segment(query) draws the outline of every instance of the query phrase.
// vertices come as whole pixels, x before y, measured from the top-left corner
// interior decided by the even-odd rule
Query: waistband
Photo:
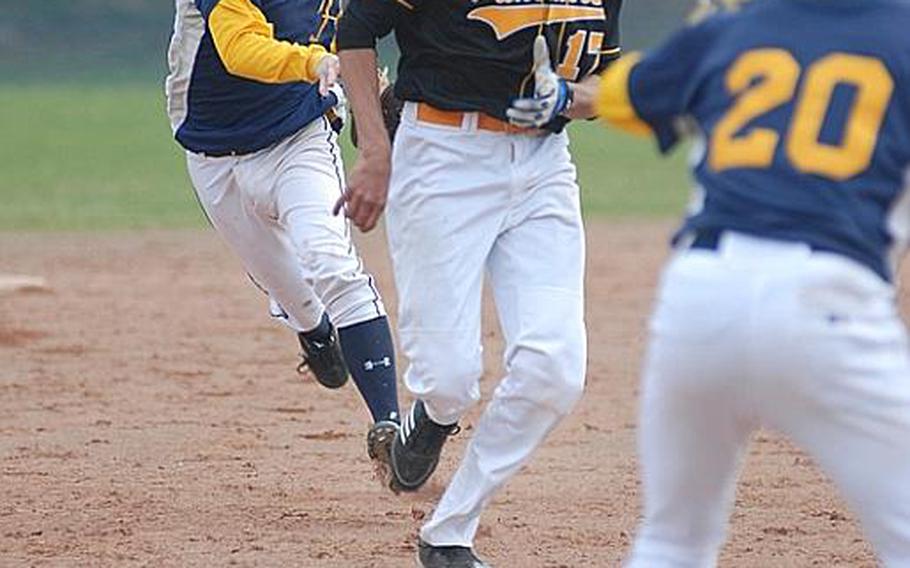
[[[683,237],[684,248],[699,250],[703,250],[716,251],[720,250],[721,245],[724,235],[743,235],[740,233],[718,229],[699,229]],[[789,245],[795,247],[800,247],[813,252],[839,253],[839,251],[826,247],[816,245],[800,241],[787,241],[771,238],[751,237],[756,239],[779,244],[783,246]]]
[[[780,260],[789,259],[808,259],[812,258],[824,263],[847,264],[859,269],[878,282],[892,286],[890,278],[869,264],[847,254],[842,250],[798,240],[790,240],[749,234],[737,231],[718,229],[700,229],[687,232],[678,239],[676,249],[683,251],[687,250],[716,252],[718,256],[749,262],[758,259],[766,260],[772,258]]]
[[[251,150],[204,152],[199,152],[187,150],[189,155],[202,159],[213,159],[233,157],[234,158],[243,158],[269,152],[283,145],[293,141],[299,137],[311,134],[311,129],[320,128],[326,132],[330,129],[338,133],[333,120],[337,115],[327,113],[321,117],[314,120],[307,124],[302,128],[266,146],[256,150]]]
[[[423,102],[409,103],[405,106],[414,105],[414,117],[417,122],[460,129],[467,131],[481,131],[497,133],[533,136],[542,136],[550,133],[546,130],[540,129],[519,127],[485,113],[477,112],[454,111],[439,109]]]
[[[206,158],[242,157],[256,154],[263,151],[269,150],[297,136],[311,128],[316,124],[324,124],[339,135],[344,125],[344,120],[335,112],[334,107],[327,110],[324,114],[308,123],[301,128],[287,136],[279,139],[268,145],[251,149],[230,150],[201,152],[189,151],[194,154]]]

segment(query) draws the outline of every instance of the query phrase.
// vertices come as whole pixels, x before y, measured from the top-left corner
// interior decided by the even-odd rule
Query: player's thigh
[[[518,148],[521,187],[515,188],[500,231],[490,253],[488,265],[491,282],[507,340],[528,341],[568,332],[573,342],[584,342],[583,311],[585,256],[585,235],[581,214],[579,189],[565,136],[548,136],[542,138],[520,137],[508,142]]]
[[[344,191],[343,163],[336,135],[329,127],[317,123],[287,142],[280,155],[276,157],[273,185],[273,199],[279,224],[284,227],[295,245],[301,252],[308,251],[340,256],[351,256],[350,235],[348,225],[343,215],[334,215],[332,210]]]
[[[191,154],[189,161],[189,172],[197,196],[210,221],[219,233],[243,260],[245,264],[262,264],[253,252],[257,248],[264,248],[271,253],[281,248],[281,243],[277,242],[273,231],[263,223],[255,208],[243,191],[237,179],[236,159],[230,157],[220,158],[207,158]]]
[[[747,375],[749,277],[729,272],[719,257],[707,253],[683,252],[673,259],[664,271],[650,325],[649,347],[644,367],[640,421],[640,443],[647,493],[646,506],[654,520],[681,523],[686,519],[700,529],[703,535],[715,534],[725,515],[731,496],[740,452],[755,423],[750,407],[749,391],[743,386]],[[705,514],[701,519],[688,518]]]
[[[428,330],[456,330],[463,326],[474,328],[479,320],[481,286],[487,258],[502,225],[508,204],[509,180],[500,164],[494,164],[495,156],[483,155],[481,146],[491,141],[470,134],[416,125],[404,122],[396,140],[386,219],[386,227],[400,301],[401,327]],[[490,154],[502,153],[502,149],[490,145]]]
[[[502,223],[508,200],[508,180],[501,166],[492,164],[496,156],[483,155],[478,141],[471,134],[421,127],[405,122],[396,138],[386,226],[399,301],[399,334],[403,351],[412,364],[405,376],[408,387],[416,396],[428,400],[437,420],[454,420],[479,397],[477,382],[482,374],[481,301],[486,261]],[[490,147],[490,155],[501,151]]]
[[[336,135],[328,126],[315,124],[290,141],[282,152],[276,171],[273,190],[277,221],[291,242],[305,279],[312,284],[336,325],[343,327],[384,315],[385,311],[378,291],[371,276],[365,272],[363,263],[352,241],[350,225],[343,214],[335,215],[333,210],[343,191],[344,184],[341,157]]]
[[[491,227],[480,224],[473,230],[457,230],[448,225],[431,221],[439,212],[436,208],[446,208],[452,217],[460,215],[455,203],[429,199],[425,207],[410,208],[405,212],[391,209],[387,219],[387,232],[399,303],[399,330],[403,348],[415,365],[431,362],[442,367],[458,367],[463,364],[479,368],[480,354],[480,317],[485,261],[495,234]]]
[[[540,207],[533,209],[498,236],[489,257],[488,266],[491,286],[506,342],[505,364],[510,376],[500,387],[497,396],[531,397],[562,414],[570,410],[582,393],[586,369],[586,333],[584,321],[584,292],[585,238],[577,198],[577,189],[570,179],[564,184],[538,188],[528,199],[542,201]]]
[[[754,422],[747,409],[738,374],[743,362],[736,357],[736,346],[726,344],[715,335],[717,327],[695,329],[703,306],[676,297],[686,292],[668,290],[670,308],[664,306],[655,314],[643,376],[638,433],[644,500],[644,519],[629,565],[635,567],[685,566],[698,567],[713,565],[724,537],[729,513],[733,503],[737,475]],[[686,319],[691,324],[688,335],[683,332]]]
[[[287,312],[291,326],[300,330],[309,329],[317,324],[322,313],[322,306],[311,286],[305,282],[290,241],[273,219],[263,216],[237,183],[233,158],[213,159],[191,156],[189,160],[190,176],[201,204],[214,227],[231,248],[240,258],[245,268],[256,282]]]
[[[813,455],[842,491],[859,516],[868,536],[888,566],[910,565],[910,413],[910,352],[904,327],[896,313],[880,317],[855,313],[844,319],[819,319],[805,323],[806,360],[810,363],[808,372],[793,380],[798,384],[791,400],[801,402],[788,413],[770,412],[777,426]]]

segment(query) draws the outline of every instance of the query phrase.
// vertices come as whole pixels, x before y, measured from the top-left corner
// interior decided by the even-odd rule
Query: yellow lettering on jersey
[[[568,50],[563,60],[558,66],[556,70],[559,75],[565,79],[571,81],[575,81],[579,73],[579,64],[581,59],[583,47],[588,34],[588,30],[580,30],[571,36],[567,42]]]
[[[853,54],[835,52],[807,66],[800,94],[796,99],[791,123],[786,127],[786,155],[794,168],[801,172],[843,181],[862,173],[870,167],[884,119],[894,91],[894,80],[885,64],[877,58]],[[717,172],[735,168],[767,168],[772,166],[782,135],[774,128],[748,127],[752,121],[794,100],[802,69],[791,53],[781,49],[756,49],[745,53],[737,59],[728,72],[726,78],[727,90],[735,99],[731,108],[714,127],[710,145],[709,164]],[[820,140],[825,121],[830,110],[836,88],[841,85],[854,87],[856,94],[849,111],[841,140],[833,145]]]
[[[469,12],[467,19],[483,22],[490,26],[495,32],[497,39],[502,40],[522,30],[544,24],[577,22],[582,21],[605,20],[605,14],[601,2],[592,2],[583,2],[589,5],[571,5],[576,3],[523,5],[515,3],[507,5],[489,5],[475,8]]]
[[[727,74],[726,85],[731,95],[737,97],[732,108],[716,125],[711,141],[709,159],[711,169],[718,171],[734,168],[765,168],[771,166],[780,137],[772,128],[748,127],[750,123],[758,117],[779,107],[790,101],[796,89],[800,73],[800,65],[791,54],[784,49],[766,48],[747,52],[736,61]]]
[[[865,171],[871,163],[884,117],[894,90],[894,80],[883,62],[875,58],[845,53],[834,53],[813,64],[808,70],[787,143],[787,155],[800,172],[825,176],[841,182]],[[837,85],[855,86],[857,94],[846,123],[843,139],[837,144],[827,144],[820,141],[821,133]]]

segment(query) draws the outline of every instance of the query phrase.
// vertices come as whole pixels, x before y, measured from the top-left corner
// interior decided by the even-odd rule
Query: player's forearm
[[[600,77],[596,75],[584,78],[581,82],[569,84],[573,94],[573,101],[571,107],[564,113],[567,117],[573,120],[588,120],[596,117],[596,109],[595,105],[597,89],[600,83]]]
[[[347,96],[356,121],[358,145],[362,152],[366,154],[388,155],[391,151],[389,138],[383,119],[379,96],[378,73],[376,55],[374,49],[352,49],[341,51],[339,55],[342,68],[342,78]]]
[[[218,53],[229,73],[244,78],[267,83],[314,82],[318,80],[317,71],[319,64],[328,52],[320,45],[305,46],[275,39],[272,27],[259,9],[248,0],[221,0],[209,16],[208,24]]]
[[[617,46],[603,50],[602,60],[599,68],[595,73],[583,78],[580,82],[570,84],[573,94],[573,104],[565,115],[571,120],[590,120],[598,117],[597,110],[597,101],[601,76],[608,71],[611,65],[620,58],[621,48]]]

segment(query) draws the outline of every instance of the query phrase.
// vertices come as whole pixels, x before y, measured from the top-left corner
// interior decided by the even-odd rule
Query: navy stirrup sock
[[[375,319],[338,329],[339,337],[343,354],[350,373],[375,422],[383,420],[399,421],[399,409],[397,395],[397,379],[394,348],[387,317],[383,316]]]

